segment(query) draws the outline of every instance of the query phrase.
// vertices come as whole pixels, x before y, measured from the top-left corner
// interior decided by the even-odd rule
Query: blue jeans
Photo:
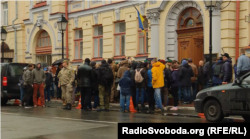
[[[191,87],[182,87],[182,88],[184,95],[184,102],[191,102]]]
[[[156,109],[163,109],[162,105],[161,94],[161,88],[155,88],[155,91],[154,96],[156,105]]]
[[[130,95],[122,95],[122,99],[119,101],[121,101],[121,105],[122,111],[125,111],[125,100],[126,102],[126,110],[130,111],[129,110],[130,100]]]
[[[192,101],[196,99],[197,89],[197,84],[196,80],[193,84],[192,82],[192,92],[193,90],[192,95]]]
[[[54,82],[52,82],[51,85],[52,89],[51,94],[52,97],[54,97]]]
[[[144,103],[144,97],[145,89],[143,88],[136,88],[136,105],[138,105],[139,101],[139,96],[141,90],[141,105],[145,104]]]
[[[50,101],[50,87],[44,89],[44,93],[45,99],[44,98],[45,102],[47,97],[48,101]]]
[[[95,90],[94,93],[92,93],[91,97],[94,96],[94,103],[93,108],[96,109],[98,107],[99,103],[99,91],[97,90]],[[89,109],[92,109],[91,99],[90,98],[89,104],[88,108],[89,106]]]
[[[23,99],[25,94],[25,89],[24,88],[20,86],[20,93],[21,93],[20,97],[21,103]]]

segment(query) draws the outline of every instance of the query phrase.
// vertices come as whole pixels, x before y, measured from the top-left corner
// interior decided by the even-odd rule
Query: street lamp
[[[64,59],[64,48],[63,43],[64,37],[63,39],[64,35],[64,33],[62,32],[66,30],[68,21],[67,20],[62,14],[61,16],[58,20],[57,22],[58,26],[58,29],[61,31],[62,35],[62,59]]]
[[[2,47],[2,63],[4,63],[4,41],[5,41],[7,36],[7,32],[2,25],[1,29],[1,33]]]
[[[212,16],[213,8],[214,8],[217,6],[217,2],[219,1],[213,0],[204,0],[204,3],[207,9],[208,7],[209,11],[210,23],[209,27],[210,25],[209,30],[209,81],[208,86],[211,87],[213,86],[212,75]]]

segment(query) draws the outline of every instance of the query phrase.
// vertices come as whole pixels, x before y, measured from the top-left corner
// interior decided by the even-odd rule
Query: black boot
[[[67,104],[62,108],[66,110],[67,110],[68,106],[68,104]]]
[[[67,105],[67,110],[71,110],[71,104],[69,102]]]

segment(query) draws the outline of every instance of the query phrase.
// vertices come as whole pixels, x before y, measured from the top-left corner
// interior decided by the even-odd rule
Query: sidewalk
[[[174,106],[167,106],[167,110],[164,110],[164,116],[178,116],[185,117],[202,118],[200,117],[199,117],[197,111],[196,113],[195,108],[191,105],[180,105],[179,107],[178,105],[178,110],[176,111],[169,110]],[[51,102],[46,104],[48,106],[46,107],[55,108],[62,108],[62,100],[51,99]],[[244,119],[240,116],[231,116],[224,119],[227,121],[244,122]],[[120,110],[120,104],[118,103],[110,103],[110,111],[115,111],[119,112]],[[10,100],[8,103],[8,104],[13,105],[13,104],[15,100]],[[76,105],[77,107],[78,105],[78,101],[75,101]],[[146,105],[144,106],[148,108],[148,105]],[[93,101],[92,104],[93,106]],[[140,104],[139,105],[140,107]],[[74,107],[73,108],[74,110]]]

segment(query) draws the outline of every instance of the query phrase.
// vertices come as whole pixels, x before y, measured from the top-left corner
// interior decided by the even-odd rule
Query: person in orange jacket
[[[154,96],[156,104],[156,107],[155,112],[163,112],[162,102],[161,95],[161,88],[164,87],[164,77],[163,70],[165,69],[165,65],[158,61],[155,60],[157,59],[153,59],[151,62],[152,66],[152,71],[151,69],[152,75],[152,85],[155,91]]]

